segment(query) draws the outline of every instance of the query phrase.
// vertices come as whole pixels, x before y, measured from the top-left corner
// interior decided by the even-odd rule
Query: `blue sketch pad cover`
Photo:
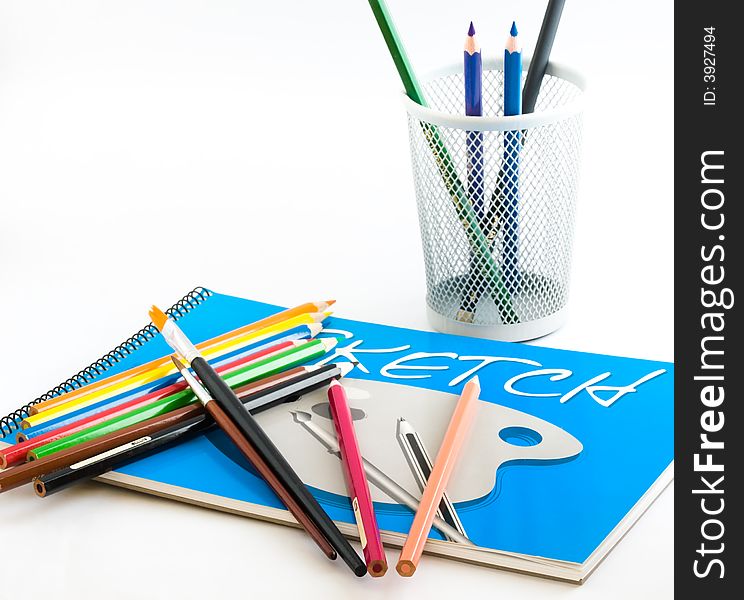
[[[350,394],[352,408],[359,397],[372,424],[378,412],[387,414],[383,430],[364,434],[364,419],[357,424],[364,455],[384,470],[392,470],[405,480],[405,463],[395,437],[394,413],[409,420],[426,439],[435,440],[428,448],[433,458],[451,409],[465,381],[477,373],[482,387],[476,450],[468,448],[481,467],[458,466],[468,477],[452,499],[469,538],[478,546],[504,552],[583,564],[670,466],[673,460],[673,364],[553,349],[412,330],[343,319],[334,316],[327,320],[322,335],[339,337],[339,345],[322,362],[359,360],[347,378]],[[120,468],[117,473],[280,510],[281,503],[219,431],[212,431]],[[334,521],[355,523],[344,489],[341,468],[333,468],[334,457],[278,407],[263,414],[259,420],[272,436],[292,435],[289,460],[306,481]],[[194,342],[202,341],[277,312],[281,307],[214,293],[179,319],[179,325]],[[376,490],[374,496],[380,529],[406,534],[414,515]],[[171,352],[158,335],[106,371],[107,377]],[[548,445],[541,435],[568,442],[568,457],[558,453],[532,461],[530,452]],[[306,479],[303,473],[329,461],[324,472]],[[534,429],[510,425],[523,417],[529,423],[544,423]],[[399,483],[418,497],[418,491],[410,478]],[[317,414],[312,417],[330,432],[334,428]],[[319,406],[314,400],[304,408],[311,412]],[[433,528],[431,538],[444,539]]]

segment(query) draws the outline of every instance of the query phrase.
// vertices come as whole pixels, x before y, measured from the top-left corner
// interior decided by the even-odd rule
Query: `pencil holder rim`
[[[565,80],[576,86],[581,92],[575,99],[558,108],[521,115],[509,116],[487,117],[447,113],[420,105],[403,93],[403,99],[407,112],[418,120],[440,126],[471,131],[499,131],[522,130],[545,125],[569,118],[583,111],[584,104],[583,99],[586,88],[586,80],[578,70],[563,64],[550,61],[545,73]],[[421,80],[425,83],[440,77],[462,73],[462,64],[452,64],[427,73]],[[503,58],[483,61],[483,70],[501,70],[503,66]],[[529,68],[531,57],[526,57],[524,61],[525,70]]]

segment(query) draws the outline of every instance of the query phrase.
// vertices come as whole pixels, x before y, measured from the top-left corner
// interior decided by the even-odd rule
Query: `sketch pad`
[[[473,545],[447,541],[433,529],[425,552],[445,557],[579,583],[585,579],[669,483],[673,475],[673,364],[576,352],[404,329],[331,317],[321,335],[340,338],[337,348],[320,362],[360,361],[344,381],[364,457],[409,494],[421,496],[396,437],[396,420],[403,416],[416,430],[433,459],[465,380],[477,373],[482,390],[476,421],[447,492]],[[215,430],[138,460],[100,477],[100,481],[202,506],[285,524],[297,523],[220,431]],[[338,458],[292,417],[291,410],[310,415],[313,425],[333,434],[324,391],[316,391],[295,402],[261,413],[257,419],[344,533],[355,538],[356,529]],[[223,295],[199,287],[170,311],[193,342],[199,342],[277,312],[280,307]],[[170,353],[168,345],[147,327],[79,374],[41,397],[46,398]],[[401,547],[413,519],[412,512],[372,484],[371,490],[385,544]],[[10,434],[25,407],[2,421],[2,434]]]

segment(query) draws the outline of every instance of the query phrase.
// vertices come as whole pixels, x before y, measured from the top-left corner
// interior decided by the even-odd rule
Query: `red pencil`
[[[331,414],[336,429],[347,488],[358,527],[368,573],[374,577],[382,577],[386,572],[388,567],[372,502],[361,453],[359,448],[351,414],[343,386],[334,380],[330,385],[328,393]]]
[[[86,417],[48,432],[23,441],[0,451],[0,468],[4,469],[25,461],[29,451],[47,443],[54,441],[105,421],[113,417],[179,392],[187,388],[185,381],[180,381],[171,385]],[[286,349],[293,345],[294,341],[286,341],[237,359],[216,368],[217,373],[228,373],[236,369],[266,356]]]

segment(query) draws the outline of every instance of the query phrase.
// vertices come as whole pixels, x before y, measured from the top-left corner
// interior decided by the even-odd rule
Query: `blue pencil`
[[[521,148],[521,132],[515,130],[504,132],[504,189],[505,193],[504,236],[504,274],[505,282],[510,292],[514,291],[520,284],[519,263],[519,156]],[[522,77],[522,55],[519,45],[516,23],[513,22],[506,44],[504,55],[504,116],[520,115],[522,111],[521,81]]]
[[[465,110],[467,116],[482,116],[482,58],[480,48],[476,40],[474,26],[471,21],[465,44],[464,57]],[[467,165],[468,183],[468,191],[471,203],[481,221],[483,216],[483,165],[484,161],[483,150],[483,132],[468,132],[467,139],[467,147],[468,161]]]
[[[27,440],[47,433],[53,430],[70,425],[77,421],[103,412],[107,410],[171,385],[179,380],[180,375],[176,374],[118,394],[43,423],[21,431]],[[212,363],[215,368],[283,342],[303,340],[313,338],[316,334],[315,327],[311,327],[305,324],[293,328],[247,344],[247,345],[214,359]]]
[[[464,87],[465,109],[467,116],[482,116],[482,55],[476,39],[474,26],[471,21],[466,39],[464,50]],[[468,199],[473,207],[480,227],[484,227],[484,172],[483,132],[469,131],[466,137]],[[480,298],[482,281],[478,276],[478,270],[474,253],[470,250],[469,273],[470,283],[461,303],[457,316],[458,320],[465,322],[473,322],[476,306]]]

